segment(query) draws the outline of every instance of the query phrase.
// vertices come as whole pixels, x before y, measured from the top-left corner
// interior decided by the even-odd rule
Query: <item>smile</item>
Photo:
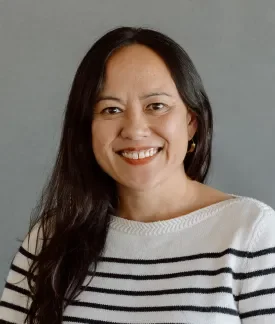
[[[118,153],[124,160],[126,162],[133,165],[140,165],[149,163],[152,159],[154,159],[157,154],[162,150],[162,147],[151,147],[153,148],[140,149],[140,150],[132,148],[119,151]]]
[[[151,157],[158,153],[159,149],[160,148],[150,148],[150,149],[138,151],[121,151],[121,155],[126,158],[135,160],[142,159],[146,158]]]

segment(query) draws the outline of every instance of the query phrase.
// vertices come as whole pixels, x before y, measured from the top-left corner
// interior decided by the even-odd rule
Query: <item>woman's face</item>
[[[94,108],[94,116],[91,129],[92,133],[92,146],[97,161],[101,168],[119,184],[133,189],[142,190],[151,188],[172,177],[182,174],[184,158],[186,154],[188,141],[193,137],[196,130],[196,120],[193,113],[189,112],[180,97],[170,73],[162,59],[151,49],[141,45],[132,45],[121,49],[110,58],[106,66],[106,77],[103,89]]]

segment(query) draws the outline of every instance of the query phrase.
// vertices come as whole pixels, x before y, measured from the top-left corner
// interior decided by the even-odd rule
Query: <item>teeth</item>
[[[145,152],[143,151],[141,151],[138,155],[140,159],[145,158]]]
[[[129,159],[141,159],[155,155],[158,151],[158,149],[156,148],[151,148],[151,149],[143,151],[136,151],[132,152],[126,151],[121,153],[122,155],[123,156]]]

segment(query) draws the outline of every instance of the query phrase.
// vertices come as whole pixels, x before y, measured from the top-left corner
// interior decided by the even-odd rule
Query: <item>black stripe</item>
[[[183,272],[163,274],[159,275],[133,275],[112,273],[102,272],[95,272],[95,276],[99,277],[108,278],[120,279],[141,280],[155,280],[175,278],[179,277],[198,276],[215,276],[223,273],[227,273],[232,274],[233,278],[237,280],[240,280],[267,275],[275,273],[275,268],[272,268],[254,271],[246,273],[236,273],[229,267],[219,268],[221,269],[211,270],[196,270]],[[12,270],[25,276],[26,277],[30,276],[33,278],[28,272],[13,264],[11,266]],[[92,275],[92,271],[88,271],[88,275]]]
[[[269,269],[265,269],[253,271],[246,273],[234,273],[234,279],[242,280],[243,279],[247,279],[255,277],[263,276],[275,273],[275,268],[267,268]]]
[[[138,264],[152,264],[176,262],[186,261],[198,259],[220,258],[224,256],[229,254],[234,255],[238,257],[245,258],[254,258],[262,256],[269,254],[275,254],[275,247],[271,247],[254,252],[240,250],[229,248],[221,252],[214,252],[202,253],[193,255],[178,257],[169,258],[155,259],[146,259],[142,260],[138,259],[129,259],[110,257],[100,257],[98,261],[105,262],[127,263]],[[33,260],[37,259],[35,255],[27,251],[21,246],[19,250],[23,255]]]
[[[32,278],[30,279],[33,280],[37,277],[37,275],[33,275],[31,274],[27,271],[13,264],[12,264],[10,268],[12,270],[20,274],[21,274],[27,278],[28,277]]]
[[[114,311],[137,312],[151,312],[174,311],[186,311],[203,312],[220,313],[238,316],[238,312],[236,310],[224,307],[207,307],[186,305],[176,306],[165,306],[143,307],[135,307],[117,306],[98,304],[96,303],[82,302],[74,300],[68,304],[75,306],[86,307],[100,309],[110,310]]]
[[[31,275],[25,270],[13,264],[11,266],[11,270],[12,270],[20,274],[21,274],[26,277],[27,277]]]
[[[207,294],[222,293],[227,293],[232,294],[232,289],[228,287],[205,288],[193,288],[171,289],[166,289],[154,291],[130,291],[122,290],[110,289],[94,287],[82,287],[81,291],[85,291],[94,292],[108,294],[122,295],[133,296],[154,296],[163,295],[189,293]]]
[[[266,309],[261,309],[247,312],[240,314],[240,318],[242,319],[252,317],[266,315],[270,315],[275,314],[275,308],[268,308]]]
[[[0,301],[0,306],[1,306],[11,309],[27,314],[28,310],[25,308],[11,303],[3,301]]]
[[[178,257],[169,258],[155,259],[127,259],[123,258],[105,257],[100,257],[98,261],[105,262],[110,262],[128,264],[154,264],[169,263],[187,261],[198,259],[220,258],[224,256],[229,254],[234,255],[238,257],[245,258],[253,258],[273,253],[275,253],[275,247],[273,247],[253,252],[243,251],[229,248],[221,252],[216,252],[202,253],[193,255]]]
[[[157,275],[133,275],[123,274],[104,272],[96,272],[95,275],[97,277],[109,278],[118,279],[143,280],[155,280],[175,278],[179,277],[198,276],[215,276],[223,273],[227,273],[232,274],[233,278],[237,280],[249,279],[250,278],[262,276],[275,273],[275,268],[272,268],[254,271],[246,273],[236,273],[229,267],[225,267],[220,269],[212,270],[195,270],[182,272],[172,273]],[[88,271],[88,275],[93,276],[92,271]]]
[[[27,296],[30,297],[31,293],[30,295],[30,291],[27,290],[20,287],[13,285],[15,284],[9,284],[11,283],[6,282],[5,287],[6,288],[17,292]]]
[[[100,320],[96,320],[85,318],[75,317],[67,316],[63,316],[63,321],[70,322],[82,323],[95,324],[121,324],[121,322],[112,322]],[[179,324],[177,321],[177,323],[169,322],[169,324]],[[181,324],[191,324],[189,323],[181,322]],[[167,322],[163,323],[157,323],[160,324],[167,324]],[[135,324],[143,324],[141,323],[135,322]]]
[[[275,247],[271,247],[273,248],[269,248],[261,250],[254,252],[247,252],[247,258],[254,258],[269,254],[271,254],[275,253]]]
[[[222,273],[228,273],[233,274],[233,273],[232,269],[228,267],[224,267],[216,270],[195,270],[183,272],[172,273],[157,275],[135,275],[121,274],[115,273],[97,272],[96,271],[95,276],[99,277],[108,278],[122,279],[141,280],[152,280],[167,279],[180,277],[197,276],[213,276],[218,275]]]
[[[235,296],[235,300],[238,301],[247,299],[255,297],[262,296],[270,294],[275,294],[275,288],[270,288],[268,289],[263,289],[254,291],[249,293],[241,294],[239,296]]]
[[[19,251],[21,254],[28,258],[32,260],[35,260],[35,255],[32,254],[26,250],[21,246],[20,245]]]
[[[0,319],[0,324],[15,324],[17,323],[7,321],[2,319]]]

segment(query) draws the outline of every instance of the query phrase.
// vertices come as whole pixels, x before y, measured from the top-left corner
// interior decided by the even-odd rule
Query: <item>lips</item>
[[[130,164],[136,165],[145,164],[151,161],[162,149],[162,147],[140,147],[136,148],[130,147],[132,148],[127,148],[119,151],[117,152],[124,160]]]

